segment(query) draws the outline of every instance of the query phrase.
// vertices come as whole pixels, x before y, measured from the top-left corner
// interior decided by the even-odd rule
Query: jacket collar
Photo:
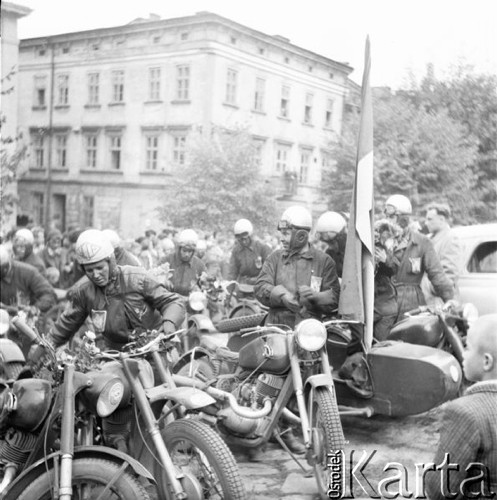
[[[296,258],[300,259],[301,258],[309,260],[313,260],[315,252],[311,244],[310,243],[308,248],[305,252],[299,253],[294,253],[286,251],[283,252],[282,256],[284,261],[288,261],[292,259],[292,258]]]
[[[497,393],[497,379],[493,379],[495,380],[490,380],[478,382],[468,388],[466,392],[467,395],[471,394],[480,393],[484,393],[488,392]]]

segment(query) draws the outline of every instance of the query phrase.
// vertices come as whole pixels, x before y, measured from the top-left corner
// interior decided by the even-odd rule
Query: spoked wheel
[[[309,415],[312,415],[311,425],[312,431],[313,452],[315,456],[314,473],[317,481],[320,498],[324,500],[329,498],[327,494],[330,474],[328,466],[328,452],[333,451],[344,450],[345,442],[335,394],[326,388],[320,387],[315,391],[312,403],[312,408],[309,408]]]
[[[130,468],[123,470],[115,463],[104,459],[88,458],[82,458],[73,460],[72,495],[73,500],[99,499],[104,500],[150,500],[149,495],[134,474],[130,473]],[[53,499],[54,473],[54,469],[44,473],[28,485],[19,496],[17,500],[49,500]]]
[[[165,426],[162,433],[166,445],[174,464],[188,476],[196,478],[201,491],[199,498],[208,499],[225,499],[240,500],[245,499],[245,492],[236,462],[231,452],[223,440],[212,428],[201,422],[192,420],[179,420]],[[166,497],[166,491],[161,491],[161,498]],[[162,481],[159,481],[159,489],[163,487]]]

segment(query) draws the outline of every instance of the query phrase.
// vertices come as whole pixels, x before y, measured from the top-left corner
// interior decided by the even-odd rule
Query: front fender
[[[198,332],[209,333],[213,332],[217,332],[217,331],[209,317],[203,314],[195,314],[190,316],[189,316],[187,321],[188,329],[192,327],[196,328]]]
[[[324,374],[316,374],[308,377],[305,383],[305,387],[306,391],[309,389],[315,389],[318,387],[328,386],[333,387],[333,380],[331,376]]]
[[[128,463],[135,473],[145,478],[155,484],[157,484],[152,474],[139,462],[127,454],[114,449],[102,446],[81,446],[75,448],[73,458],[96,458],[105,459],[122,466],[123,463]],[[32,482],[37,478],[52,468],[54,460],[61,452],[54,452],[32,464],[29,468],[24,471],[15,479],[6,492],[2,500],[15,500],[19,497],[26,485]]]
[[[26,361],[22,351],[18,344],[12,340],[7,338],[2,338],[0,341],[0,360],[4,363],[10,363],[14,362],[25,363]]]

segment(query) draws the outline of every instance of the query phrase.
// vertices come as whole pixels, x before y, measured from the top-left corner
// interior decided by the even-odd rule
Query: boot
[[[247,451],[247,457],[249,462],[263,462],[264,460],[264,452],[261,445],[258,447],[252,448],[248,448]]]
[[[291,452],[298,455],[304,454],[306,451],[304,444],[297,438],[291,429],[281,433],[281,437],[283,441]]]

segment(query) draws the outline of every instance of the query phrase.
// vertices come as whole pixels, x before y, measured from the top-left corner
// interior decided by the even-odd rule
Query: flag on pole
[[[374,239],[373,234],[374,214],[373,191],[373,119],[371,90],[369,81],[371,61],[370,56],[370,43],[368,35],[366,42],[364,71],[363,75],[361,99],[361,114],[355,176],[351,204],[345,255],[343,266],[339,313],[346,319],[359,321],[364,324],[364,334],[363,341],[367,350],[371,348],[373,335],[374,279]]]

